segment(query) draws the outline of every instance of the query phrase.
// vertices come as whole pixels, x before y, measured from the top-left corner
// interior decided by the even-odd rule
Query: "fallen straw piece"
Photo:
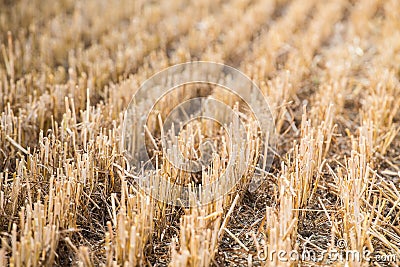
[[[28,154],[30,153],[13,139],[10,136],[6,135],[6,139],[15,147],[17,148],[22,152],[27,155]]]

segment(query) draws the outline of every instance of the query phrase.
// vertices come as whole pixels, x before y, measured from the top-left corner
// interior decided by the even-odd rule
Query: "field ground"
[[[155,1],[101,0],[73,1],[15,0],[0,3],[0,266],[146,266],[288,266],[292,265],[311,266],[399,266],[400,262],[400,18],[400,1],[357,0],[351,1],[255,0]],[[129,174],[121,139],[123,114],[133,94],[147,78],[171,65],[196,60],[220,62],[237,68],[253,79],[267,97],[274,117],[276,132],[274,158],[270,171],[259,177],[258,187],[248,188],[254,173],[250,170],[232,192],[212,204],[188,209],[162,204],[140,192]],[[159,176],[184,181],[187,177],[162,160]],[[346,256],[348,251],[368,252],[369,257],[360,262]],[[302,253],[310,251],[326,257],[302,258]],[[224,168],[214,162],[210,179]],[[280,250],[287,252],[278,256]]]

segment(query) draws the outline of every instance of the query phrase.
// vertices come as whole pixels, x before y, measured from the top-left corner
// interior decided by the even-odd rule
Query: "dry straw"
[[[394,255],[391,262],[331,262],[326,258],[317,264],[342,266],[400,265],[399,117],[400,5],[397,0],[324,1],[264,0],[202,1],[188,3],[182,0],[166,1],[80,1],[64,0],[58,2],[21,0],[0,2],[0,266],[135,266],[158,265],[183,266],[287,266],[316,264],[306,260],[283,262],[273,258],[260,259],[259,253],[269,249],[301,252],[308,249],[333,251],[338,248],[337,240],[343,239],[351,250],[369,249],[373,261],[376,255]],[[256,81],[269,100],[276,124],[277,150],[260,148],[256,126],[249,115],[245,125],[249,131],[245,153],[238,161],[248,158],[255,162],[273,154],[275,159],[269,173],[250,167],[242,181],[228,194],[212,204],[185,209],[161,203],[142,192],[129,172],[131,168],[121,145],[123,112],[139,85],[153,74],[173,64],[199,59],[224,62],[239,68]],[[198,157],[198,142],[210,136],[219,151],[213,157],[211,166],[194,175],[177,170],[166,160],[160,147],[160,125],[148,125],[147,136],[157,160],[157,177],[185,184],[204,184],[213,181],[224,171],[229,153],[227,136],[218,125],[196,121],[180,135],[180,149],[190,157]],[[179,99],[171,98],[157,104],[161,120]],[[224,99],[233,106],[238,100],[218,91],[202,88],[203,92]],[[248,190],[255,179],[258,185]]]

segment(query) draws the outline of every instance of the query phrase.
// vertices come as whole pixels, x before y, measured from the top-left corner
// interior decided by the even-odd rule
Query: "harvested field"
[[[0,4],[0,266],[375,266],[400,266],[400,0],[327,0],[213,0],[197,1],[59,0],[3,0]],[[145,133],[152,155],[150,162],[156,165],[155,177],[184,185],[203,186],[214,181],[230,168],[227,159],[233,152],[228,146],[229,136],[218,123],[197,121],[187,124],[179,137],[179,151],[196,160],[203,139],[216,146],[210,165],[194,174],[179,170],[167,160],[162,144],[163,127],[158,124],[174,106],[188,98],[206,94],[224,100],[240,114],[248,133],[244,141],[245,153],[238,153],[235,163],[250,162],[246,172],[230,191],[211,203],[187,207],[167,204],[141,190],[124,143],[126,111],[133,96],[148,78],[170,66],[191,61],[209,61],[226,64],[243,72],[258,86],[267,99],[274,122],[274,132],[261,133],[239,98],[206,86],[192,88],[158,102]],[[270,169],[256,167],[268,157],[272,159]],[[259,144],[263,133],[272,138],[265,147]]]

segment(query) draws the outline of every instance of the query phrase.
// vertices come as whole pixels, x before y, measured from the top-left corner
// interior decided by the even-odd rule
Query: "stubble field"
[[[396,0],[380,1],[255,0],[155,1],[102,0],[72,1],[17,0],[0,1],[0,266],[328,266],[399,266],[400,259],[400,2]],[[130,166],[122,142],[124,113],[133,95],[147,78],[171,65],[198,60],[223,63],[240,70],[255,82],[267,98],[275,123],[274,148],[262,150],[257,145],[257,134],[248,135],[248,142],[253,145],[252,159],[274,155],[271,168],[258,176],[254,187],[255,168],[250,169],[232,191],[211,204],[188,208],[168,205],[145,194],[136,184],[129,171]],[[149,136],[160,159],[157,176],[183,183],[200,183],[168,163],[159,150],[159,128],[149,126]],[[212,181],[224,168],[221,152],[208,170],[198,175],[202,181]],[[225,139],[216,129],[207,133],[223,151]],[[171,101],[164,101],[156,107],[161,113],[170,107]],[[193,125],[186,137],[195,128],[207,131],[203,125]],[[193,149],[187,142],[182,150]]]

